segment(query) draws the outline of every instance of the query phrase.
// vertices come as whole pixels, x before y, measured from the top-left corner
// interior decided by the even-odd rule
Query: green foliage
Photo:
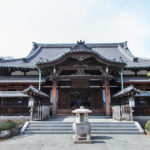
[[[147,74],[148,77],[150,77],[150,70]]]
[[[44,121],[45,121],[49,119],[48,115],[47,115],[41,119],[43,120]]]
[[[145,129],[150,132],[150,120],[146,122],[148,123],[145,124]]]
[[[4,123],[0,124],[0,131],[11,129],[16,127],[17,123],[14,122],[10,120],[5,121]]]

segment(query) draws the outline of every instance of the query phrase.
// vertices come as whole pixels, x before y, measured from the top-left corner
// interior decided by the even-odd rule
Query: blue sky
[[[148,0],[12,0],[0,0],[0,45],[0,56],[5,56],[24,57],[28,54],[32,47],[32,42],[49,43],[73,43],[79,40],[83,40],[86,42],[94,43],[113,42],[119,42],[128,41],[128,46],[134,55],[141,57],[150,58],[150,1]]]

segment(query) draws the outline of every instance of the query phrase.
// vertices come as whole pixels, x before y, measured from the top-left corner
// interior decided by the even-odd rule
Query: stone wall
[[[42,106],[42,119],[49,118],[50,118],[50,111],[51,107],[49,106]]]
[[[21,126],[17,126],[17,127],[12,129],[1,131],[0,132],[0,138],[7,138],[18,135],[20,134]]]

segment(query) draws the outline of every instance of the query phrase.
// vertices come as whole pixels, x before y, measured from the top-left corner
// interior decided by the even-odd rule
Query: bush
[[[148,123],[145,124],[145,129],[150,132],[150,120],[146,122]]]
[[[16,127],[17,123],[14,122],[10,120],[8,120],[6,121],[0,125],[0,131],[11,129]]]
[[[49,119],[48,115],[47,115],[41,119],[43,120],[41,121],[45,121]]]

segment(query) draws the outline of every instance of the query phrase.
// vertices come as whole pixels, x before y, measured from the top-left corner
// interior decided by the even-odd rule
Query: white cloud
[[[66,42],[64,43],[75,42],[81,39],[87,42],[121,42],[126,40],[129,41],[129,47],[133,53],[138,56],[149,57],[150,59],[150,54],[148,54],[148,41],[150,38],[149,26],[150,24],[145,15],[142,19],[141,16],[143,15],[136,10],[134,12],[134,7],[133,2],[127,1],[125,2],[118,0],[116,4],[116,1],[94,0],[42,0],[6,0],[4,1],[0,0],[0,16],[1,20],[0,27],[0,39],[1,43],[0,54],[2,56],[8,56],[23,57],[27,55],[32,47],[32,41],[38,42],[51,43],[59,43]],[[138,7],[139,10],[139,4]]]

